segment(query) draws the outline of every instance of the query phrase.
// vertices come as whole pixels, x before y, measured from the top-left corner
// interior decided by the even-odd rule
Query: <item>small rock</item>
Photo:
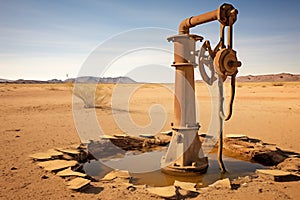
[[[82,146],[82,144],[78,143],[80,144],[73,144],[69,146],[69,148],[74,149],[80,149]]]
[[[265,169],[267,170],[256,170],[256,174],[257,173],[264,178],[266,178],[277,182],[292,181],[296,181],[300,179],[300,177],[292,174],[291,173],[279,170],[271,170]]]
[[[63,154],[62,158],[66,160],[73,160],[75,158],[67,154]]]
[[[63,155],[64,154],[54,149],[50,149],[45,153],[47,153],[52,157],[59,157]]]
[[[204,187],[199,189],[200,193],[207,193],[211,191],[213,189],[210,187]]]
[[[168,131],[160,132],[160,133],[165,135],[172,136],[173,131],[172,130]]]
[[[175,186],[180,187],[182,189],[190,191],[194,191],[195,193],[196,189],[196,185],[198,184],[195,183],[183,182],[175,180],[174,185]]]
[[[139,137],[146,138],[155,138],[154,135],[150,134],[140,134]]]
[[[17,138],[18,138],[21,136],[19,135],[14,136]]]
[[[135,185],[133,186],[140,189],[144,189],[148,188],[148,185],[144,184],[145,185]]]
[[[247,138],[247,136],[242,134],[226,134],[226,136],[224,137],[229,138]]]
[[[110,181],[118,177],[119,178],[130,179],[130,175],[128,171],[122,170],[115,170],[105,175],[104,178],[100,179],[103,181]]]
[[[188,196],[190,192],[190,191],[184,189],[178,188],[177,187],[177,192],[182,196]]]
[[[57,158],[63,155],[64,154],[53,149],[49,149],[48,151],[44,152],[36,153],[29,156],[30,157],[35,160],[39,161],[46,160],[50,160],[52,158]]]
[[[282,162],[276,166],[276,168],[284,171],[295,172],[300,172],[300,158],[295,157],[293,158],[288,158],[286,159]]]
[[[10,171],[11,170],[17,170],[19,168],[15,167],[11,167]]]
[[[247,183],[252,181],[251,177],[249,176],[245,176],[243,180],[245,180],[243,181]]]
[[[35,160],[39,161],[43,160],[47,160],[51,159],[51,155],[50,155],[46,153],[36,153],[29,156],[30,157]]]
[[[122,138],[127,137],[129,136],[126,134],[114,134],[113,136],[118,138]]]
[[[69,168],[68,168],[57,173],[56,175],[63,177],[74,176],[80,177],[84,177],[88,175],[85,174],[80,172],[78,172],[71,170],[70,166]]]
[[[264,192],[263,191],[262,188],[259,188],[258,191],[260,193]]]
[[[55,150],[59,151],[60,152],[72,155],[79,155],[80,153],[81,152],[77,149],[65,148],[56,148]]]
[[[78,190],[88,185],[91,181],[92,180],[88,180],[83,178],[77,177],[79,178],[76,178],[72,180],[67,183],[69,189],[76,190]]]
[[[173,186],[167,186],[165,187],[150,187],[146,189],[149,193],[157,195],[161,197],[168,198],[174,197],[176,194],[176,188]]]
[[[116,137],[109,135],[100,135],[99,138],[102,139],[109,139],[107,140],[112,139],[118,139]]]
[[[241,186],[243,187],[247,187],[249,185],[246,183],[242,183]]]
[[[213,187],[217,189],[224,188],[231,189],[231,184],[229,178],[224,179],[220,180],[219,180],[214,183],[210,185],[209,186],[209,187]]]
[[[63,169],[77,165],[77,161],[73,161],[59,160],[49,160],[51,161],[46,161],[38,163],[39,166],[44,168],[45,170],[50,171],[55,171]]]

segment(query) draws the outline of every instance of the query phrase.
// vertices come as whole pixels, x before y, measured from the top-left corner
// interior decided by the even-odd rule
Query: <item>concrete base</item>
[[[204,158],[201,158],[197,164],[198,165],[192,166],[179,166],[175,164],[177,163],[173,163],[161,169],[163,173],[165,173],[171,175],[187,176],[191,175],[200,174],[206,173],[208,166],[208,158],[206,157],[202,157]]]

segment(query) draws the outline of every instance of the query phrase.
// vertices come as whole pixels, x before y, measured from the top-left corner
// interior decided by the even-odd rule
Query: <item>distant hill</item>
[[[12,80],[4,79],[0,79],[0,83],[7,83],[14,82]]]
[[[237,77],[237,81],[240,82],[295,82],[300,81],[300,74],[299,74],[282,73],[278,74],[260,75],[252,76],[254,75],[243,76]]]
[[[42,84],[57,83],[63,83],[63,81],[62,80],[54,79],[49,80],[45,81],[37,80],[28,80],[20,79],[16,80],[0,79],[0,83],[6,83],[21,84]]]
[[[68,79],[67,79],[63,82],[70,82],[75,83],[73,82],[80,83],[122,83],[126,84],[135,83],[137,82],[128,77],[101,77],[103,78],[88,76],[83,76],[85,77],[80,77]]]
[[[48,81],[34,80],[28,80],[20,79],[16,80],[0,79],[0,83],[5,83],[24,84],[41,84],[60,83],[69,83],[67,82],[75,83],[73,82],[80,83],[122,83],[126,84],[135,83],[137,82],[128,77],[104,77],[102,78],[90,76],[83,76],[85,77],[80,77],[67,79],[64,81],[56,79],[46,80]]]
[[[0,84],[3,83],[26,84],[40,84],[61,83],[75,83],[73,82],[80,83],[123,83],[125,84],[138,83],[132,79],[128,77],[102,77],[102,78],[90,76],[82,76],[84,77],[70,78],[63,81],[58,79],[53,79],[45,81],[37,80],[27,80],[21,79],[15,80],[1,79],[0,77]],[[241,76],[237,77],[237,82],[300,82],[300,74],[281,73],[279,74],[257,75],[253,76],[255,75]],[[202,82],[202,80],[196,80],[196,82]],[[231,79],[229,78],[228,77],[227,81]]]
[[[281,73],[280,74],[276,74],[260,75],[256,75],[238,76],[237,78],[237,82],[300,82],[300,74]],[[196,80],[196,82],[202,82],[202,80]],[[229,77],[225,80],[228,81],[230,80],[230,77]]]

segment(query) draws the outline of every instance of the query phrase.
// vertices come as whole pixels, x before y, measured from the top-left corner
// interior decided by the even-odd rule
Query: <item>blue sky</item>
[[[90,54],[94,50],[105,41],[114,36],[132,29],[147,27],[158,27],[176,31],[181,20],[191,16],[214,10],[225,1],[199,0],[148,1],[128,0],[103,1],[91,0],[69,0],[51,1],[29,0],[25,1],[1,0],[0,13],[0,78],[15,79],[38,79],[45,80],[54,78],[65,79],[67,74],[71,77],[75,77]],[[244,65],[240,69],[240,75],[288,72],[293,73],[300,73],[298,54],[300,30],[300,14],[298,10],[300,6],[300,1],[294,0],[279,1],[269,0],[238,1],[226,1],[233,4],[239,11],[238,20],[234,27],[234,47],[238,52],[238,56]],[[204,36],[211,41],[213,45],[217,43],[219,26],[217,21],[192,29],[193,33]],[[124,74],[118,72],[118,67],[130,68],[130,61],[134,62],[136,57],[142,58],[141,55],[132,54],[127,59],[123,67],[119,65],[107,75],[116,76]],[[164,60],[158,63],[172,63],[172,55],[153,57]],[[165,38],[161,38],[161,44],[172,48],[172,44],[167,42]],[[119,41],[120,46],[126,46],[126,41]],[[147,76],[154,71],[149,70]]]

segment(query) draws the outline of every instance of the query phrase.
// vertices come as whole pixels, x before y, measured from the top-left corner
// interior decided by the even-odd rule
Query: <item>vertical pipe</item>
[[[184,127],[188,124],[189,125],[195,125],[196,123],[195,104],[195,100],[194,77],[194,69],[193,65],[185,65],[187,66],[176,67],[175,83],[175,88],[174,111],[174,123],[175,127]]]
[[[184,113],[185,107],[185,103],[184,92],[185,94],[184,87],[184,81],[185,73],[184,68],[180,67],[176,67],[175,74],[175,85],[174,104],[174,123],[175,127],[179,127],[182,126],[182,122],[185,121],[185,117]]]

